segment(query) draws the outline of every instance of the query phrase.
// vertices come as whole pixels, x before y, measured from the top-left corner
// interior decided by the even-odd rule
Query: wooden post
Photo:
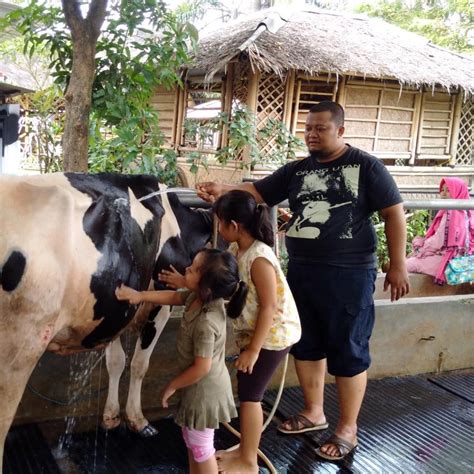
[[[234,63],[228,63],[227,68],[227,73],[225,79],[223,82],[222,107],[221,111],[228,114],[229,119],[231,118],[233,91],[234,78],[235,72],[235,67]],[[224,147],[228,145],[228,127],[223,127],[219,142],[219,147]]]
[[[250,69],[249,79],[247,99],[246,106],[250,113],[256,114],[257,110],[258,88],[260,76],[260,71],[258,70],[254,71]],[[250,146],[247,145],[244,149],[242,155],[243,167],[244,165],[242,176],[246,178],[250,177],[251,173],[250,164],[251,166],[251,153]]]
[[[416,94],[415,99],[414,109],[413,116],[413,121],[410,134],[411,138],[410,147],[410,156],[408,164],[414,167],[417,150],[417,143],[419,131],[419,124],[421,116],[422,99],[423,95],[423,91],[419,92],[421,93]]]
[[[382,117],[382,111],[383,101],[384,89],[379,90],[377,114],[374,137],[373,148],[372,152],[376,153],[377,152],[378,140],[379,136],[380,124]]]
[[[342,77],[338,84],[335,101],[339,104],[344,108],[345,107],[346,95],[346,78]]]
[[[171,143],[174,149],[176,146],[177,128],[177,124],[179,112],[179,104],[180,88],[176,86],[175,91],[174,103],[173,118],[171,136]]]
[[[450,147],[449,148],[450,158],[449,165],[456,165],[456,157],[457,151],[459,130],[461,117],[462,107],[462,93],[460,90],[455,99],[453,111],[453,119],[452,123],[451,134],[449,142]]]
[[[294,94],[295,78],[296,74],[294,70],[291,70],[288,75],[285,90],[283,121],[286,127],[290,130],[291,124],[291,120],[293,101]]]
[[[183,132],[182,128],[183,126],[184,118],[187,106],[186,102],[187,92],[187,87],[185,83],[184,87],[179,89],[178,102],[178,111],[176,123],[176,137],[175,148],[178,149],[178,147],[182,145]]]
[[[421,90],[421,96],[420,113],[418,117],[418,128],[416,141],[415,152],[415,156],[412,164],[416,164],[416,159],[420,153],[421,147],[422,136],[423,126],[424,108],[425,104],[425,92],[423,87]]]
[[[297,124],[298,122],[299,108],[299,104],[301,89],[301,79],[298,79],[297,83],[297,87],[295,101],[295,111],[293,117],[292,129],[290,130],[292,134],[296,135]]]

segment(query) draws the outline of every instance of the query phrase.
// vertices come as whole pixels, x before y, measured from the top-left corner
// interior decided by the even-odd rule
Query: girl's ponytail
[[[252,225],[249,231],[254,238],[263,242],[272,248],[274,245],[274,234],[267,206],[259,204],[255,206],[254,217],[252,221]]]
[[[244,281],[240,280],[237,284],[236,288],[229,301],[227,307],[226,313],[229,318],[234,319],[240,316],[245,305],[248,292],[248,285]]]

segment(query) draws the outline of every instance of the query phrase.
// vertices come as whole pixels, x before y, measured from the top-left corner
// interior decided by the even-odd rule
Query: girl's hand
[[[160,281],[165,282],[167,286],[174,289],[183,288],[185,287],[185,280],[184,276],[177,271],[171,264],[170,267],[171,270],[163,270],[159,273],[158,277]]]
[[[168,408],[168,401],[171,396],[176,392],[176,389],[172,388],[170,384],[168,384],[165,388],[163,393],[162,400],[162,404],[163,408]]]
[[[141,304],[142,300],[141,292],[140,292],[122,284],[121,286],[116,288],[115,293],[117,299],[122,301],[127,299],[130,304]]]
[[[259,352],[251,349],[245,349],[239,356],[235,363],[235,367],[239,370],[245,373],[252,374],[253,368],[259,356]]]

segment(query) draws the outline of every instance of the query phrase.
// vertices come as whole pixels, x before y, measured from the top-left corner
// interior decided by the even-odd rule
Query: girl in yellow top
[[[241,440],[239,449],[231,452],[218,452],[216,456],[218,461],[219,470],[231,472],[258,472],[257,453],[263,422],[261,403],[265,389],[279,364],[289,351],[292,345],[300,339],[301,327],[295,302],[277,258],[272,249],[274,239],[272,227],[266,208],[257,204],[253,196],[245,191],[235,190],[226,193],[218,199],[214,205],[214,210],[219,220],[219,231],[222,237],[232,244],[229,250],[237,257],[241,279],[247,283],[249,290],[246,304],[241,315],[233,321],[237,345],[241,352],[236,364],[238,381],[238,394],[240,402],[240,418]]]

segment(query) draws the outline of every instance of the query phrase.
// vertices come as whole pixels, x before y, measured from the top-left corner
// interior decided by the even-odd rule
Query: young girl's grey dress
[[[180,369],[184,370],[193,364],[196,357],[212,357],[212,366],[210,372],[198,382],[180,390],[181,397],[175,419],[178,425],[197,430],[203,430],[207,428],[218,428],[220,422],[228,422],[233,417],[237,416],[233,397],[230,377],[225,362],[226,316],[223,299],[214,300],[200,308],[190,311],[188,309],[196,297],[195,293],[188,291],[182,291],[185,304],[185,312],[181,322],[177,340],[177,347]]]

